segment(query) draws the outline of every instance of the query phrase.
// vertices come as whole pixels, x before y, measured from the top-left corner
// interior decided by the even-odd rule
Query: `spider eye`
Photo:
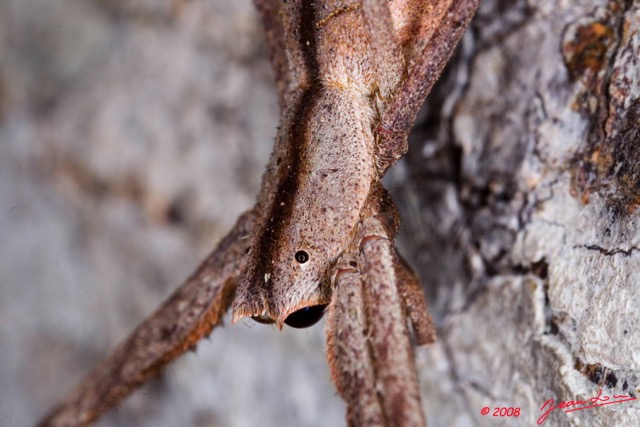
[[[326,304],[321,305],[317,305],[304,308],[296,311],[292,313],[285,319],[285,323],[289,326],[295,328],[306,328],[311,326],[318,322],[322,318]]]
[[[306,263],[309,259],[309,256],[307,252],[302,250],[295,253],[295,259],[298,263],[302,264]]]

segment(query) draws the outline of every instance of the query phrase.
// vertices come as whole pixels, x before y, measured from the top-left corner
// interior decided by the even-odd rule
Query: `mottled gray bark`
[[[546,400],[577,400],[597,395],[638,395],[640,376],[640,226],[637,207],[640,202],[640,3],[636,1],[485,1],[449,70],[433,92],[415,130],[408,156],[391,171],[388,181],[403,216],[402,251],[420,272],[439,330],[438,343],[417,351],[425,402],[430,425],[534,425]],[[253,201],[277,124],[277,104],[258,20],[249,1],[158,1],[8,0],[0,3],[0,412],[0,426],[26,426],[42,415],[179,284]],[[324,358],[322,327],[281,331],[247,322],[223,328],[102,421],[100,425],[176,426],[341,425],[345,408],[336,395]],[[640,425],[640,405],[635,401],[568,413],[553,411],[545,425]],[[491,416],[494,407],[520,407],[520,417],[497,419]],[[484,406],[492,408],[488,417],[480,414]]]
[[[638,396],[640,359],[640,228],[638,221],[640,184],[640,2],[620,1],[602,2],[501,1],[484,3],[460,56],[430,100],[424,117],[417,130],[400,182],[407,251],[421,272],[439,323],[440,340],[433,346],[420,352],[421,370],[429,416],[433,425],[535,425],[545,401],[581,400],[598,394]],[[549,415],[546,425],[640,426],[640,405],[636,401],[566,413],[557,409]],[[492,418],[495,407],[520,407],[518,420]],[[480,415],[483,407],[491,408],[488,416]]]

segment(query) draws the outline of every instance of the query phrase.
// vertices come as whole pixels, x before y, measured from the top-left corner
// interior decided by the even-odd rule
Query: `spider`
[[[172,296],[79,385],[73,393],[42,422],[41,426],[76,426],[89,424],[213,330],[230,307],[233,323],[245,317],[263,323],[300,328],[312,326],[326,313],[327,352],[333,380],[347,405],[348,425],[425,425],[410,334],[418,345],[431,343],[436,337],[419,281],[392,243],[400,224],[395,205],[381,183],[382,176],[407,150],[408,134],[420,106],[445,65],[478,6],[479,0],[423,0],[296,1],[255,0],[265,29],[281,107],[281,124],[256,205],[240,217],[236,225],[186,282]]]

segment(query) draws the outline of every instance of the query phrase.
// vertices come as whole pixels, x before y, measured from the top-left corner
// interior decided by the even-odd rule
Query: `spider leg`
[[[384,425],[384,419],[376,387],[375,375],[366,330],[363,285],[360,273],[351,265],[356,265],[354,257],[344,256],[338,263],[333,281],[334,285],[333,297],[328,309],[328,319],[325,327],[327,336],[328,358],[333,380],[341,396],[348,404],[347,420],[350,426],[377,426]]]
[[[203,262],[192,276],[150,317],[146,320],[103,362],[41,423],[40,427],[85,426],[96,420],[102,413],[116,405],[125,397],[149,379],[156,375],[162,368],[178,356],[195,347],[198,341],[211,333],[212,329],[220,323],[234,296],[237,278],[244,265],[250,241],[247,237],[253,230],[255,217],[253,210],[242,215],[232,230]]]
[[[390,234],[384,223],[374,216],[363,220],[358,234],[359,248],[359,263],[364,274],[364,299],[373,360],[377,379],[382,390],[384,412],[392,425],[411,426],[425,425],[425,421],[418,386],[414,355],[409,339],[401,298],[397,286],[398,279],[395,272],[394,247]]]
[[[287,105],[292,84],[293,77],[286,49],[286,34],[287,30],[285,26],[287,21],[284,14],[282,2],[274,0],[254,0],[254,3],[260,15],[263,26],[265,30],[266,41],[269,49],[269,55],[275,79],[277,89],[280,108],[282,109]]]
[[[359,244],[357,262],[362,273],[360,286],[354,273],[338,269],[336,276],[334,294],[328,320],[329,356],[333,376],[339,390],[349,407],[349,425],[422,426],[426,424],[422,408],[413,351],[410,343],[402,297],[397,285],[395,250],[389,232],[384,223],[375,217],[369,217],[360,224],[357,240]],[[372,396],[375,392],[377,407]]]
[[[419,109],[453,53],[454,49],[478,7],[479,0],[442,0],[422,8],[422,17],[410,32],[405,51],[407,56],[407,63],[406,77],[399,85],[384,109],[379,128],[380,141],[379,143],[380,157],[388,162],[389,167],[407,151],[408,134],[414,122]],[[416,2],[414,8],[421,7]],[[443,6],[448,7],[443,14]]]
[[[428,311],[422,287],[418,278],[415,273],[396,250],[396,262],[395,267],[398,280],[398,289],[402,297],[404,303],[406,314],[412,325],[416,340],[418,345],[422,345],[429,344],[435,341],[436,335],[435,327]]]
[[[313,8],[305,4],[304,0],[292,0],[284,2],[276,0],[254,0],[254,3],[260,14],[266,37],[270,59],[275,78],[277,88],[280,110],[283,111],[293,103],[302,90],[317,80],[317,65],[314,58],[313,48],[308,41],[314,38],[309,33],[313,19]]]
[[[375,59],[375,65],[377,69],[379,90],[383,99],[389,98],[403,77],[403,71],[405,67],[403,55],[395,36],[389,4],[388,0],[362,0],[362,10],[366,25],[372,52]]]

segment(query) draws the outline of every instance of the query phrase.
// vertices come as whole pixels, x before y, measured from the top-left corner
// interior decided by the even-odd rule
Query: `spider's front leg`
[[[328,355],[333,378],[343,399],[348,403],[348,425],[387,426],[422,426],[426,424],[422,409],[413,350],[411,344],[406,318],[410,318],[418,343],[432,342],[435,334],[419,285],[405,263],[399,259],[392,240],[394,234],[380,217],[374,216],[363,220],[358,227],[356,255],[344,255],[336,266],[333,278],[333,293],[327,325],[328,345]]]
[[[158,374],[161,369],[177,357],[196,346],[199,340],[208,335],[221,321],[234,296],[237,278],[245,263],[250,241],[247,237],[254,231],[256,213],[252,210],[241,216],[235,226],[193,274],[153,315],[141,323],[131,335],[104,361],[41,423],[39,427],[75,427],[89,425],[103,413],[117,404],[146,381]]]

